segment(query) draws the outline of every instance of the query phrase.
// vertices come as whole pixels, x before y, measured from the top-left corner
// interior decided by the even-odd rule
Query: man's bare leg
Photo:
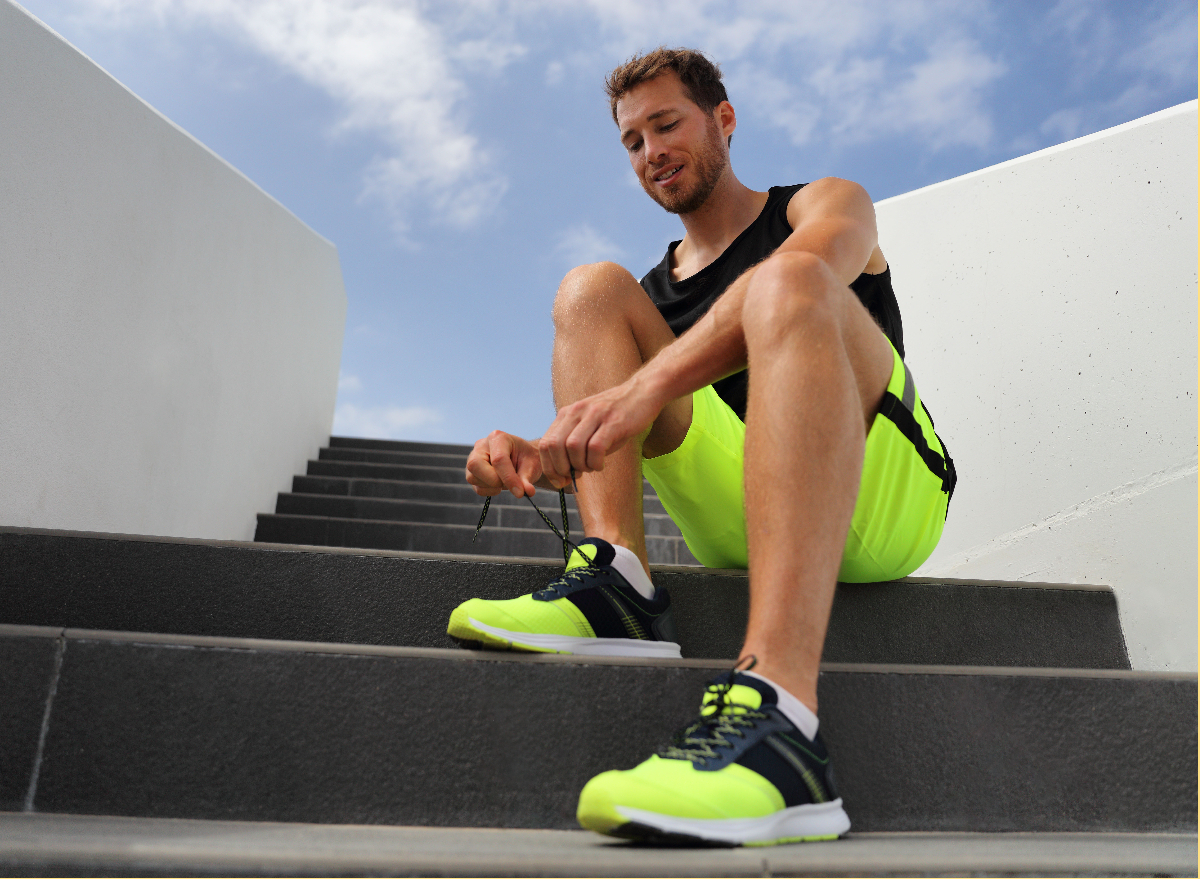
[[[743,654],[757,657],[755,670],[779,684],[816,712],[818,668],[840,565],[858,491],[867,433],[892,373],[894,359],[889,344],[858,300],[815,256],[801,253],[778,255],[761,266],[752,279],[742,310],[751,376],[745,449],[745,496],[750,567],[750,616]]]
[[[555,338],[552,365],[553,390],[556,406],[561,407],[622,383],[676,337],[635,278],[627,271],[614,263],[600,263],[576,268],[562,280],[554,305]],[[646,436],[632,441],[606,457],[603,470],[578,476],[577,502],[586,534],[628,548],[636,554],[649,575],[642,511],[642,455],[657,456],[673,450],[682,443],[691,421],[691,396],[668,403]]]

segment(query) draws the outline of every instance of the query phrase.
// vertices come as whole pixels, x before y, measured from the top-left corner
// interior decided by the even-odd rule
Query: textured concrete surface
[[[0,0],[0,347],[0,487],[0,524],[249,539],[262,512],[327,437],[334,411],[347,305],[337,250],[273,198],[15,3]]]
[[[481,507],[481,500],[467,483],[431,483],[416,481],[342,478],[342,477],[298,475],[293,477],[292,492],[339,496],[426,500],[447,503],[461,503]],[[519,506],[528,509],[527,501],[505,493],[493,498],[492,507]],[[643,495],[644,510],[648,513],[663,513],[664,509],[655,495]],[[566,499],[569,510],[576,510],[574,497],[568,495]],[[544,500],[552,499],[551,495],[539,495],[537,499],[540,506]]]
[[[654,663],[345,645],[282,643],[69,631],[32,806],[38,811],[256,820],[572,828],[577,792],[592,774],[638,763],[693,716],[704,684],[723,664],[681,660]],[[1188,831],[1196,830],[1196,676],[1104,671],[989,669],[829,664],[821,676],[822,725],[855,829],[861,830]],[[27,639],[33,651],[48,640],[41,631]]]
[[[656,849],[615,842],[581,831],[344,826],[0,814],[0,870],[6,875],[309,875],[581,876],[794,876],[937,875],[1195,876],[1197,867],[1196,835],[1060,834],[852,834],[841,841],[752,849]]]
[[[880,202],[875,206],[880,236],[907,314],[921,316],[905,327],[910,369],[962,474],[941,544],[921,571],[922,575],[1103,583],[1116,590],[1133,667],[1149,670],[1197,671],[1197,102],[1193,100],[1130,122]]]
[[[538,519],[538,527],[514,528],[487,524],[472,543],[479,513],[476,509],[471,524],[433,524],[421,521],[402,522],[320,516],[259,514],[255,540],[260,542],[289,543],[324,546],[362,547],[374,549],[530,557],[561,560],[563,543]],[[684,564],[694,562],[681,536],[667,537],[648,535],[646,539],[648,558],[651,564]],[[546,511],[548,515],[556,515],[552,507]],[[578,540],[581,533],[575,530],[572,535]]]
[[[453,608],[470,597],[510,598],[539,588],[559,574],[558,562],[494,559],[250,544],[122,538],[115,536],[0,528],[0,623],[291,640],[450,647],[444,624]],[[882,584],[842,585],[837,592],[824,653],[827,661],[1102,668],[1128,668],[1113,595],[1105,589],[916,580]],[[671,590],[684,656],[732,659],[740,648],[748,610],[745,574],[676,568],[655,570],[656,581]]]
[[[0,635],[0,810],[19,810],[23,808],[36,760],[36,754],[48,697],[53,678],[57,643],[52,637],[15,637]]]
[[[433,443],[399,440],[373,439],[365,438],[332,436],[329,441],[329,447],[372,449],[388,451],[416,451],[451,454],[464,456],[468,455],[472,447],[466,444],[440,443]]]

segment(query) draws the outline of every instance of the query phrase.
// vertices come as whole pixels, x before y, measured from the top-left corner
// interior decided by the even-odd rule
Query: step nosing
[[[104,540],[235,549],[250,551],[359,555],[492,564],[535,565],[549,567],[562,566],[558,559],[530,556],[511,556],[381,549],[308,544],[248,541],[163,535],[155,535],[4,525],[0,525],[0,534],[53,537],[86,540]],[[1031,581],[1011,581],[912,576],[888,583],[955,586],[996,587],[1020,589],[1113,593],[1112,586],[1093,584],[1068,584]],[[696,565],[652,564],[651,570],[705,576],[747,578],[747,571],[743,569],[706,568]],[[368,520],[348,518],[265,513],[257,515],[324,521],[331,520],[353,522],[379,521],[385,524],[398,524],[397,520]],[[858,588],[870,588],[878,584],[838,584]],[[682,538],[665,536],[657,539],[678,541]],[[474,526],[446,526],[472,530]],[[540,529],[511,529],[538,532]],[[425,525],[430,523],[406,523]]]
[[[579,665],[611,665],[645,667],[729,669],[733,663],[728,660],[694,658],[669,659],[524,653],[518,652],[320,642],[174,634],[34,626],[3,625],[0,634],[9,637],[62,637],[70,641],[109,642],[143,646],[239,650],[251,652],[303,653],[437,659],[449,661],[475,661]],[[1097,679],[1197,683],[1197,673],[1126,670],[995,666],[971,666],[822,662],[821,674],[940,676]]]
[[[275,653],[297,653],[435,659],[456,662],[506,662],[561,665],[584,665],[726,669],[731,662],[719,660],[587,656],[441,648],[431,648],[341,643],[289,641],[266,639],[184,635],[66,628],[61,635],[70,641],[107,642],[135,645]]]
[[[328,521],[396,527],[415,526],[425,528],[442,528],[465,532],[475,532],[476,525],[394,519],[377,519],[343,516],[284,513],[272,513],[270,514],[258,514],[260,518],[267,518],[285,521]],[[484,532],[520,533],[554,536],[545,527],[531,528],[493,525],[484,526]],[[651,535],[657,539],[682,540],[682,537]]]

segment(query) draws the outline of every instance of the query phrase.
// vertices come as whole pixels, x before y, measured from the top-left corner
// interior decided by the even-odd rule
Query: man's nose
[[[645,144],[646,154],[647,160],[653,163],[658,163],[666,157],[668,152],[664,143],[654,138],[647,138]]]

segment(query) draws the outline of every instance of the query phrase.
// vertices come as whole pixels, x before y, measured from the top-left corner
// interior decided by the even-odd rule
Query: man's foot
[[[700,719],[677,734],[674,743],[631,770],[605,772],[590,780],[581,793],[577,815],[582,826],[603,834],[652,842],[686,841],[729,845],[762,845],[838,838],[851,826],[835,787],[830,759],[818,733],[812,741],[779,711],[775,690],[762,680],[732,671],[710,682],[703,701]]]
[[[572,553],[562,577],[535,593],[510,600],[470,599],[452,612],[447,632],[454,638],[476,642],[486,648],[606,656],[681,657],[668,592],[658,587],[650,600],[642,596],[611,564],[615,555],[611,543],[593,537],[582,541]]]

